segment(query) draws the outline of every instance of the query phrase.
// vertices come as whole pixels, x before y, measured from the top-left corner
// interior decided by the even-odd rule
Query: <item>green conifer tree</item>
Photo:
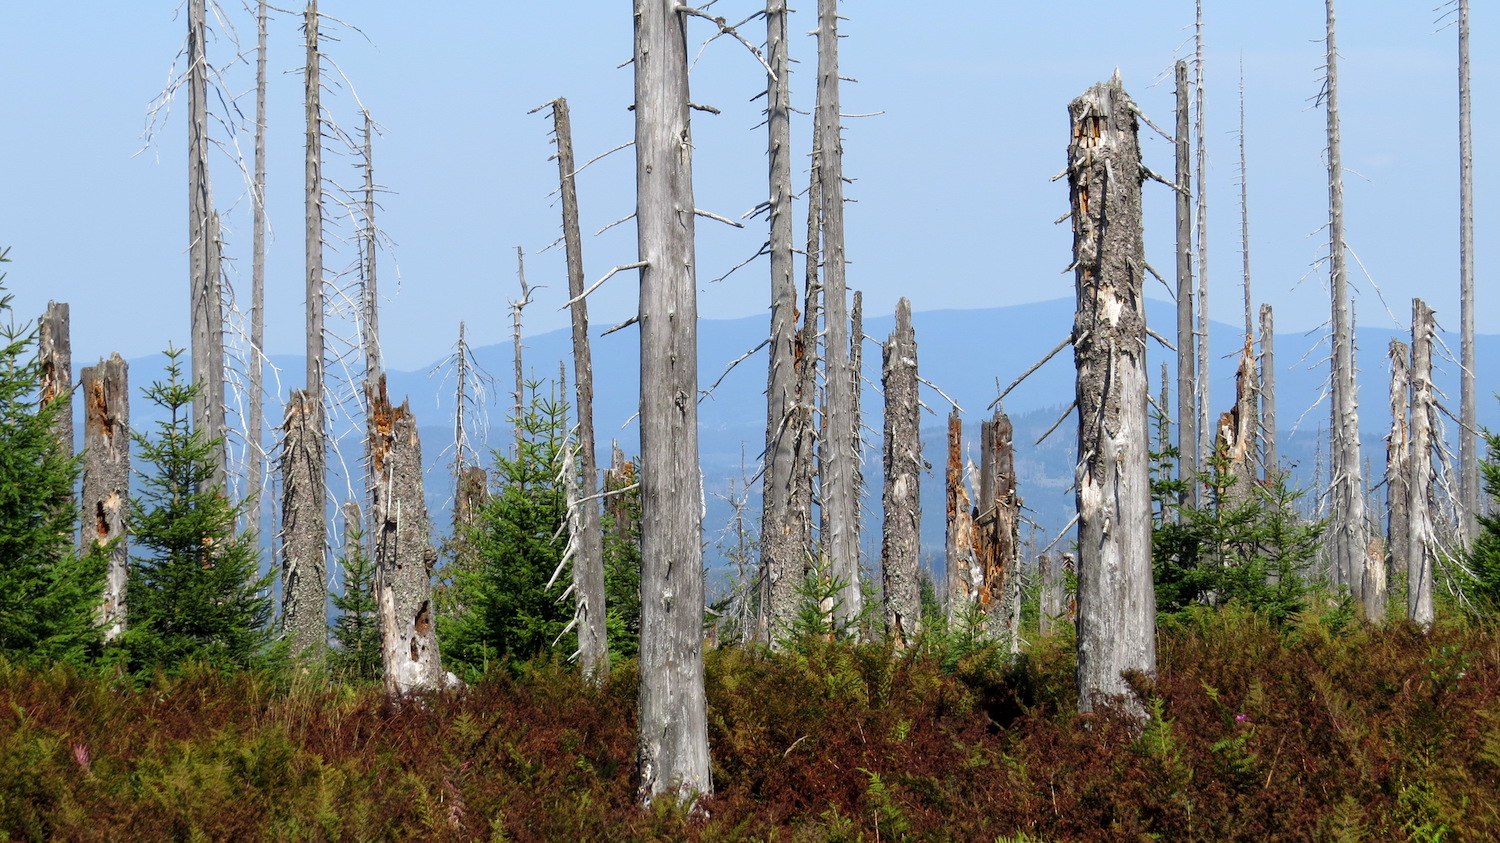
[[[1463,554],[1464,569],[1459,578],[1464,595],[1475,612],[1492,620],[1500,614],[1500,434],[1486,430],[1483,434],[1487,445],[1487,455],[1480,465],[1481,476],[1486,493],[1494,502],[1488,514],[1479,516],[1479,530],[1467,552]]]
[[[75,552],[76,509],[71,496],[79,471],[79,461],[60,447],[51,428],[58,413],[70,412],[70,402],[61,399],[44,406],[39,401],[40,365],[35,352],[36,336],[33,326],[15,324],[10,295],[0,295],[0,658],[36,665],[60,660],[81,665],[96,655],[103,640],[94,619],[102,597],[106,559],[97,551],[79,559]],[[0,250],[0,262],[9,262],[5,250]]]
[[[364,549],[362,532],[355,528],[345,546],[353,549],[352,555],[346,554],[341,561],[344,572],[343,592],[332,597],[333,604],[340,614],[332,630],[337,647],[329,655],[329,666],[336,677],[349,681],[377,680],[382,676],[381,639],[374,590],[374,564]]]
[[[167,381],[158,381],[144,391],[145,397],[168,412],[153,436],[133,434],[140,461],[149,469],[139,472],[142,491],[131,499],[132,547],[143,555],[133,556],[129,575],[130,621],[121,643],[131,669],[140,673],[157,667],[170,672],[191,661],[223,669],[250,668],[264,652],[269,638],[271,611],[271,575],[261,573],[255,533],[234,534],[239,508],[230,503],[223,487],[204,489],[215,473],[213,458],[216,445],[190,426],[191,403],[199,387],[182,383],[179,349],[168,349]]]

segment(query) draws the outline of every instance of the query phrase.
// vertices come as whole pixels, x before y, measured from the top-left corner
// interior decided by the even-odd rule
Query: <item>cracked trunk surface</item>
[[[124,631],[127,619],[127,597],[128,553],[126,524],[130,471],[130,455],[128,365],[116,352],[111,357],[81,371],[81,393],[84,404],[84,437],[80,553],[86,553],[96,545],[109,547],[104,597],[100,609],[100,623],[107,641],[113,641]]]
[[[318,412],[315,398],[306,391],[294,390],[286,404],[283,428],[283,445],[279,468],[283,490],[282,529],[282,569],[283,625],[290,640],[293,657],[300,662],[311,662],[323,657],[327,639],[325,513],[320,472],[322,440],[315,426]]]
[[[911,322],[911,302],[903,296],[896,307],[896,323],[883,352],[883,384],[885,397],[884,462],[882,572],[884,593],[886,640],[902,650],[914,642],[920,633],[920,480],[924,465],[921,450],[916,341]]]

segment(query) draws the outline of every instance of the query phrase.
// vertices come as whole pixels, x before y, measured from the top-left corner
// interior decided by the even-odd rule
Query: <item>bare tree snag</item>
[[[1246,153],[1245,104],[1243,61],[1241,61],[1239,96],[1239,140],[1241,243],[1244,334],[1245,351],[1236,375],[1236,410],[1241,427],[1240,434],[1247,456],[1243,469],[1242,485],[1246,490],[1258,474],[1261,460],[1258,442],[1262,438],[1257,379],[1258,374],[1254,349],[1255,330],[1252,295],[1248,202],[1248,174]]]
[[[519,244],[516,248],[518,264],[518,277],[521,293],[521,298],[509,301],[512,313],[514,373],[513,412],[515,446],[518,459],[524,435],[523,425],[525,384],[524,377],[522,332],[524,308],[530,303],[532,291],[525,278],[523,249]]]
[[[327,638],[327,608],[324,492],[321,474],[323,441],[317,426],[320,401],[308,391],[294,390],[285,405],[282,451],[279,468],[283,492],[282,521],[282,576],[283,626],[290,640],[293,657],[303,663],[314,663],[324,655]]]
[[[1330,283],[1332,295],[1332,460],[1330,543],[1333,559],[1333,586],[1347,587],[1356,601],[1360,599],[1365,556],[1369,538],[1364,502],[1352,337],[1352,322],[1347,282],[1343,216],[1342,168],[1340,152],[1334,0],[1326,0],[1327,31],[1326,38],[1326,93],[1330,211]]]
[[[974,563],[974,544],[970,503],[964,476],[964,465],[962,453],[962,420],[957,408],[950,411],[947,430],[945,570],[946,592],[945,596],[950,625],[962,619],[973,598],[971,570]]]
[[[1194,302],[1192,246],[1192,205],[1189,112],[1189,91],[1186,62],[1179,61],[1175,63],[1176,99],[1175,175],[1177,187],[1175,198],[1176,248],[1177,402],[1179,464],[1179,478],[1183,483],[1183,505],[1198,507],[1199,488],[1198,473],[1197,394],[1195,384]]]
[[[1407,562],[1408,592],[1408,618],[1423,629],[1429,628],[1434,620],[1432,586],[1436,543],[1432,496],[1434,477],[1432,457],[1435,404],[1431,375],[1432,344],[1435,327],[1433,312],[1419,299],[1413,299],[1411,387],[1411,443],[1408,497],[1409,535]]]
[[[1274,317],[1271,304],[1262,304],[1260,308],[1260,339],[1259,390],[1262,413],[1262,461],[1267,479],[1282,471],[1279,458],[1275,392]]]
[[[1042,580],[1039,602],[1039,632],[1042,637],[1050,637],[1058,629],[1063,611],[1063,602],[1065,587],[1061,556],[1052,556],[1043,552],[1038,558],[1038,567]]]
[[[1221,415],[1216,440],[1216,453],[1222,454],[1226,460],[1227,475],[1234,479],[1226,491],[1227,502],[1233,506],[1248,500],[1252,484],[1257,480],[1258,472],[1255,464],[1256,408],[1254,380],[1255,360],[1252,335],[1246,335],[1236,374],[1236,401],[1232,410]]]
[[[586,675],[603,678],[609,671],[605,610],[603,546],[599,508],[594,499],[598,491],[598,475],[593,414],[593,382],[587,306],[584,292],[584,273],[570,116],[566,99],[560,98],[552,103],[562,202],[563,228],[571,305],[574,374],[578,428],[578,497],[587,503],[577,507],[577,530],[571,537],[577,544],[573,564],[574,580],[580,607],[586,604],[593,609],[579,619],[580,662]],[[576,507],[569,505],[570,517]]]
[[[1196,377],[1198,417],[1196,421],[1200,455],[1211,452],[1214,434],[1209,422],[1211,402],[1210,396],[1208,280],[1208,256],[1206,231],[1208,216],[1206,192],[1205,74],[1203,7],[1202,0],[1197,0],[1195,7],[1194,64],[1196,174],[1197,180],[1196,208],[1197,248],[1197,300],[1195,304],[1197,321],[1197,362]]]
[[[1411,386],[1407,344],[1392,337],[1388,353],[1391,369],[1389,393],[1391,418],[1391,428],[1387,438],[1387,459],[1385,480],[1387,503],[1387,540],[1392,562],[1404,565],[1409,556],[1410,528],[1409,512],[1410,446],[1410,430],[1407,419]]]
[[[883,529],[882,562],[886,640],[901,650],[914,643],[920,631],[920,477],[924,467],[920,436],[920,406],[918,396],[916,340],[911,322],[911,302],[903,296],[896,306],[895,326],[883,351],[883,385],[885,395]]]
[[[130,473],[130,443],[128,366],[116,352],[95,366],[85,367],[81,372],[81,392],[84,403],[84,447],[80,555],[85,554],[97,546],[108,548],[108,565],[99,620],[107,641],[114,641],[126,627],[128,557],[126,523]]]
[[[685,14],[676,0],[634,0],[634,47],[638,240],[640,267],[641,401],[641,617],[638,760],[642,803],[663,792],[690,801],[713,790],[708,752],[702,640],[705,602],[701,544],[701,515],[704,502],[699,457],[694,209]]]
[[[192,405],[194,427],[209,441],[217,442],[214,449],[215,474],[204,483],[207,489],[217,488],[225,481],[225,456],[222,440],[224,432],[223,317],[218,274],[218,241],[208,166],[207,63],[205,48],[205,0],[188,0],[187,81],[189,103],[188,142],[190,298],[191,344],[190,363],[192,382],[200,387]]]
[[[981,463],[979,485],[973,519],[974,567],[978,574],[974,591],[985,620],[986,633],[992,638],[1006,642],[1013,653],[1019,650],[1020,591],[1019,564],[1019,515],[1021,502],[1016,493],[1012,426],[1007,416],[997,408],[992,419],[981,423]]]
[[[768,0],[766,5],[768,84],[769,238],[771,316],[767,398],[766,448],[764,453],[762,527],[762,580],[767,583],[762,602],[762,614],[773,642],[789,626],[791,605],[782,612],[776,611],[775,597],[790,601],[785,586],[800,578],[806,545],[797,534],[790,510],[793,496],[794,466],[800,431],[793,418],[798,413],[797,362],[798,355],[797,292],[794,278],[789,73],[786,0]]]
[[[823,240],[823,284],[825,315],[826,411],[827,433],[819,448],[823,490],[822,503],[829,529],[822,538],[834,578],[841,584],[837,609],[839,620],[848,623],[861,616],[863,596],[860,581],[858,518],[858,499],[855,379],[849,356],[849,316],[847,301],[843,182],[838,57],[838,0],[818,0],[818,92],[815,118],[819,153],[819,177]]]
[[[252,191],[252,278],[248,373],[249,405],[246,435],[248,468],[246,512],[251,529],[259,535],[262,523],[262,488],[265,476],[266,456],[264,445],[264,367],[265,235],[267,226],[265,205],[267,50],[267,23],[268,5],[266,0],[258,0],[257,9],[256,109],[254,140],[254,167]]]
[[[377,188],[373,175],[373,122],[367,110],[363,115],[363,141],[362,154],[365,179],[363,200],[364,228],[361,239],[361,260],[362,280],[361,313],[365,379],[368,383],[378,376],[382,369],[379,323],[377,264],[378,230],[376,223],[376,197]]]
[[[59,401],[65,405],[54,419],[53,432],[61,452],[70,458],[75,452],[72,405],[71,400],[73,391],[70,334],[70,309],[68,304],[50,301],[38,324],[38,361],[40,365],[40,399],[43,406]]]
[[[1084,712],[1130,693],[1122,675],[1125,671],[1156,672],[1155,605],[1151,564],[1151,510],[1147,454],[1149,434],[1142,279],[1144,272],[1140,194],[1142,176],[1135,107],[1117,75],[1107,83],[1099,83],[1070,104],[1071,132],[1068,167],[1074,235],[1074,259],[1078,304],[1074,332],[1079,427],[1076,496],[1079,520],[1077,671],[1080,707]],[[1126,702],[1139,715],[1139,702]]]
[[[366,397],[373,418],[371,452],[377,479],[372,502],[376,602],[381,625],[382,651],[386,694],[400,698],[415,691],[442,688],[450,682],[441,667],[431,592],[431,576],[438,555],[430,543],[431,528],[424,497],[421,455],[416,422],[407,404],[391,407],[383,376],[376,390]]]
[[[1478,463],[1475,364],[1474,267],[1474,220],[1473,147],[1470,111],[1469,0],[1457,0],[1458,14],[1459,68],[1460,214],[1460,378],[1460,520],[1460,541],[1466,548],[1478,533],[1477,519],[1480,505],[1480,476]]]
[[[634,521],[631,513],[625,505],[623,495],[617,494],[638,481],[637,469],[634,463],[626,460],[623,452],[616,443],[612,443],[610,467],[604,471],[605,513],[611,523],[610,535],[617,541],[624,543],[639,532],[639,524]]]
[[[324,270],[323,252],[321,81],[317,0],[309,0],[303,17],[306,50],[304,72],[305,142],[304,202],[305,222],[305,390],[288,403],[298,405],[297,427],[302,437],[296,466],[303,474],[299,479],[303,486],[298,492],[301,510],[294,525],[287,503],[283,505],[283,534],[288,536],[286,547],[290,549],[294,529],[298,558],[293,562],[326,571],[325,529],[326,461],[326,441],[324,333],[325,313],[323,294]],[[284,496],[290,501],[292,493],[283,468]],[[283,567],[293,563],[283,560]]]

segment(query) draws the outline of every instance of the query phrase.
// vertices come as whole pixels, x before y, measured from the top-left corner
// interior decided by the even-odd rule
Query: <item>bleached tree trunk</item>
[[[304,497],[297,514],[298,563],[307,569],[326,570],[326,515],[324,507],[326,484],[326,442],[323,273],[322,208],[321,83],[317,0],[309,0],[304,13],[305,55],[304,78],[305,136],[304,140],[305,286],[305,391],[299,396],[295,391],[288,405],[299,404],[297,424],[303,437],[299,459],[307,460],[299,494]],[[285,504],[283,508],[283,534],[290,534],[293,527]]]
[[[320,474],[322,441],[316,421],[319,417],[319,401],[308,391],[294,390],[285,405],[282,451],[279,468],[283,493],[282,522],[282,573],[283,625],[290,640],[293,657],[303,664],[315,662],[324,655],[327,638],[325,515],[322,478]]]
[[[1038,556],[1038,568],[1042,580],[1039,601],[1039,632],[1042,637],[1049,637],[1058,629],[1063,611],[1063,600],[1065,588],[1061,556],[1052,556],[1045,553]]]
[[[704,587],[701,546],[702,480],[699,464],[694,210],[685,15],[674,0],[635,0],[635,81],[637,224],[640,261],[641,398],[640,402],[642,531],[641,616],[638,759],[642,802],[665,792],[689,800],[712,792],[702,654]]]
[[[1177,405],[1179,464],[1179,478],[1184,484],[1182,503],[1195,509],[1198,505],[1199,491],[1198,473],[1197,392],[1195,382],[1195,349],[1192,238],[1192,200],[1191,181],[1189,91],[1186,62],[1179,61],[1175,64],[1176,98],[1175,176],[1177,187],[1175,197],[1177,360]]]
[[[1331,486],[1330,548],[1333,556],[1334,587],[1347,587],[1355,600],[1361,600],[1362,578],[1369,537],[1364,503],[1352,338],[1352,322],[1347,282],[1343,216],[1343,199],[1337,92],[1337,61],[1334,0],[1326,0],[1327,32],[1327,69],[1326,98],[1328,143],[1330,267],[1333,336]]]
[[[1260,339],[1259,390],[1262,409],[1262,443],[1263,447],[1262,462],[1268,479],[1276,472],[1282,471],[1279,459],[1275,389],[1274,316],[1271,304],[1262,304],[1260,308]]]
[[[431,526],[425,502],[420,444],[416,421],[406,402],[395,408],[390,404],[383,375],[376,390],[367,397],[376,438],[369,448],[377,475],[372,504],[376,604],[381,626],[383,667],[386,693],[397,698],[419,690],[443,688],[449,682],[441,666],[431,595],[431,578],[437,555],[430,542]]]
[[[1252,336],[1246,335],[1236,373],[1235,407],[1221,416],[1216,444],[1216,453],[1222,453],[1227,461],[1227,474],[1234,479],[1226,497],[1235,505],[1247,501],[1258,474],[1255,462],[1256,408],[1254,379],[1255,361]]]
[[[1409,512],[1410,448],[1410,429],[1407,422],[1411,390],[1408,345],[1395,338],[1391,338],[1388,352],[1392,372],[1389,391],[1391,419],[1391,428],[1387,440],[1386,490],[1387,498],[1387,538],[1391,561],[1404,565],[1409,556],[1410,528]]]
[[[950,412],[947,429],[945,569],[946,597],[949,625],[961,620],[973,599],[973,582],[969,573],[974,564],[974,544],[970,500],[965,482],[962,449],[962,420],[957,408]]]
[[[823,241],[823,285],[825,314],[826,394],[826,437],[819,447],[823,486],[822,507],[830,530],[822,538],[833,576],[841,584],[837,607],[838,619],[846,624],[861,616],[863,597],[860,579],[858,522],[857,433],[854,371],[850,363],[844,228],[844,210],[837,31],[838,0],[818,0],[818,94],[816,112]]]
[[[980,478],[973,526],[975,567],[979,571],[975,592],[985,617],[986,632],[992,638],[1006,642],[1012,652],[1018,652],[1020,603],[1019,578],[1019,516],[1020,500],[1016,493],[1012,426],[1007,416],[997,409],[992,419],[981,423],[981,459]]]
[[[81,371],[81,392],[84,405],[84,450],[81,513],[80,555],[86,554],[96,546],[108,547],[108,565],[99,621],[107,641],[114,641],[125,629],[127,618],[128,539],[126,529],[130,472],[130,439],[128,366],[119,353]]]
[[[1474,267],[1474,221],[1473,149],[1470,111],[1469,0],[1458,0],[1459,76],[1460,206],[1460,379],[1460,539],[1465,548],[1478,534],[1477,518],[1480,510],[1480,477],[1478,460],[1475,364]]]
[[[205,47],[205,0],[189,0],[187,47],[189,228],[191,349],[190,364],[192,381],[200,387],[192,403],[194,428],[215,444],[213,455],[215,473],[206,483],[207,490],[219,487],[225,481],[225,455],[222,439],[224,431],[224,395],[222,313],[217,266],[217,238],[214,228],[212,194],[208,167],[207,70]]]
[[[901,650],[915,642],[921,630],[920,571],[920,478],[924,466],[920,436],[920,410],[917,375],[917,347],[911,321],[911,302],[903,296],[896,305],[895,326],[883,350],[883,382],[885,402],[882,575],[884,596],[886,640]]]
[[[1197,0],[1195,7],[1194,64],[1196,174],[1197,182],[1196,207],[1197,259],[1197,300],[1195,304],[1197,321],[1197,358],[1196,379],[1198,412],[1197,429],[1199,436],[1199,464],[1202,456],[1211,452],[1214,434],[1210,421],[1211,400],[1209,355],[1208,256],[1206,231],[1208,216],[1206,192],[1205,74],[1203,6],[1201,0]]]
[[[1259,473],[1262,461],[1258,444],[1262,437],[1257,378],[1258,373],[1254,351],[1255,329],[1252,296],[1248,201],[1248,170],[1246,152],[1246,129],[1243,61],[1241,62],[1239,97],[1239,153],[1243,311],[1245,352],[1236,376],[1236,407],[1242,427],[1241,433],[1246,455],[1243,484],[1247,489]]]
[[[1434,476],[1432,458],[1435,403],[1431,378],[1431,359],[1434,328],[1433,311],[1419,299],[1414,299],[1412,328],[1410,477],[1408,491],[1409,540],[1407,550],[1408,618],[1426,630],[1434,620],[1432,591],[1433,567],[1436,546],[1432,494]]]
[[[603,548],[599,506],[594,499],[598,492],[598,475],[593,413],[593,382],[587,306],[584,294],[584,273],[570,116],[567,101],[561,97],[552,103],[562,203],[562,216],[570,299],[574,373],[578,429],[578,453],[577,496],[586,503],[570,507],[570,518],[577,518],[576,548],[572,571],[579,607],[580,663],[586,675],[601,678],[608,674],[609,664],[605,615]]]
[[[1147,451],[1149,437],[1142,278],[1144,270],[1140,194],[1142,174],[1135,107],[1116,75],[1110,82],[1097,84],[1070,104],[1069,176],[1074,237],[1074,262],[1078,303],[1073,336],[1076,366],[1079,425],[1076,496],[1079,519],[1077,670],[1080,710],[1087,711],[1129,692],[1121,673],[1130,669],[1153,674],[1156,668],[1154,595],[1151,562],[1151,511]],[[1126,703],[1139,715],[1139,703]]]
[[[245,510],[251,530],[259,535],[263,518],[261,493],[265,477],[266,455],[264,445],[264,362],[265,241],[266,225],[265,203],[267,52],[267,25],[268,5],[266,0],[258,0],[257,9],[256,107],[252,195],[252,274],[248,374],[249,404],[247,425],[247,482]]]
[[[70,309],[68,304],[49,301],[45,312],[38,322],[38,361],[41,367],[40,400],[44,406],[57,401],[64,402],[65,407],[55,418],[52,431],[62,453],[70,458],[75,452],[72,404],[73,391],[70,336]]]
[[[378,229],[376,223],[376,185],[373,175],[373,122],[367,110],[363,116],[363,143],[362,152],[365,181],[363,193],[364,230],[361,239],[362,254],[361,263],[363,278],[361,304],[362,338],[365,379],[369,383],[381,372],[381,347],[379,325],[377,263]]]

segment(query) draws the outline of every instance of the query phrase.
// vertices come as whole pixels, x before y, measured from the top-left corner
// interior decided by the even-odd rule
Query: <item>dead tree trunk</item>
[[[1404,565],[1409,558],[1410,526],[1409,511],[1410,449],[1410,429],[1407,422],[1411,390],[1408,345],[1392,337],[1388,353],[1391,369],[1390,393],[1391,430],[1387,438],[1386,492],[1387,498],[1387,540],[1392,563]]]
[[[1079,438],[1076,490],[1079,525],[1078,687],[1081,710],[1087,711],[1129,691],[1121,673],[1128,670],[1155,673],[1155,598],[1151,565],[1151,512],[1147,452],[1149,438],[1142,277],[1144,271],[1140,194],[1142,174],[1135,107],[1117,77],[1096,85],[1070,105],[1071,131],[1068,166],[1074,234],[1074,259],[1078,305],[1073,335],[1076,367]]]
[[[1179,479],[1183,484],[1183,505],[1197,508],[1199,494],[1198,469],[1197,394],[1195,384],[1194,300],[1192,246],[1192,207],[1189,112],[1189,90],[1186,62],[1178,61],[1175,66],[1176,91],[1175,168],[1177,189],[1175,194],[1177,322],[1177,402],[1179,465]]]
[[[1475,363],[1473,175],[1473,149],[1470,110],[1469,0],[1458,0],[1459,78],[1460,202],[1460,359],[1460,498],[1460,541],[1465,548],[1478,534],[1477,520],[1480,508],[1480,475],[1478,462]]]
[[[187,71],[188,105],[189,256],[190,264],[191,378],[199,389],[192,406],[194,427],[209,441],[216,442],[213,455],[215,474],[204,483],[204,489],[218,488],[225,482],[224,421],[224,395],[222,313],[217,266],[217,238],[214,225],[212,196],[208,165],[207,64],[205,49],[205,0],[190,0],[188,7]]]
[[[1214,433],[1210,424],[1211,401],[1209,356],[1208,257],[1206,229],[1208,217],[1206,194],[1205,73],[1203,9],[1201,0],[1196,3],[1194,46],[1195,137],[1197,192],[1196,196],[1197,260],[1198,265],[1196,313],[1197,319],[1197,362],[1196,377],[1198,416],[1196,421],[1199,438],[1199,464],[1203,455],[1211,452]]]
[[[521,293],[521,298],[509,302],[512,314],[513,331],[514,383],[513,402],[515,451],[518,460],[524,435],[524,393],[525,389],[522,333],[524,308],[529,304],[532,291],[525,278],[523,249],[519,244],[516,248],[518,264],[518,276]]]
[[[1243,63],[1241,61],[1239,99],[1239,140],[1241,243],[1244,334],[1245,351],[1236,375],[1236,407],[1242,427],[1241,431],[1243,446],[1246,452],[1242,485],[1248,490],[1250,484],[1259,474],[1262,460],[1258,443],[1261,438],[1261,420],[1259,414],[1259,394],[1254,346],[1255,331],[1252,296],[1248,201],[1248,177],[1245,130],[1245,101]]]
[[[607,495],[604,500],[605,515],[610,519],[610,537],[619,542],[626,542],[639,533],[639,527],[625,503],[625,499],[621,492],[637,482],[638,478],[635,463],[625,460],[623,451],[619,448],[617,443],[612,443],[611,465],[604,473],[604,490]]]
[[[320,101],[321,83],[317,0],[309,0],[304,13],[305,47],[305,145],[304,200],[305,222],[305,390],[299,395],[294,392],[287,407],[297,406],[297,424],[301,437],[297,467],[300,472],[299,506],[294,525],[287,504],[283,506],[283,534],[289,536],[284,546],[298,554],[295,560],[283,560],[283,567],[294,564],[304,566],[304,570],[326,571],[325,531],[326,447],[324,324],[322,226],[322,126]],[[292,493],[284,470],[284,495],[290,502]]]
[[[962,449],[962,421],[957,408],[950,412],[947,431],[945,572],[948,621],[952,625],[964,618],[973,600],[973,578],[970,573],[974,565],[974,544],[970,498],[966,487]]]
[[[68,304],[49,301],[46,311],[38,322],[38,360],[41,366],[40,399],[43,406],[62,401],[64,406],[54,419],[53,432],[61,453],[70,458],[75,452],[72,405],[71,399],[73,391],[70,336],[70,310]]]
[[[1221,452],[1226,459],[1226,472],[1233,480],[1227,491],[1228,502],[1232,505],[1242,504],[1250,498],[1252,485],[1256,480],[1258,474],[1255,462],[1256,408],[1254,378],[1255,361],[1252,336],[1246,335],[1236,375],[1235,407],[1230,411],[1221,415],[1215,452]]]
[[[896,305],[896,323],[883,352],[883,383],[885,396],[883,521],[882,570],[884,595],[886,640],[901,650],[914,643],[920,633],[920,479],[924,464],[921,451],[916,342],[911,322],[911,302],[903,296]]]
[[[254,141],[254,167],[252,193],[252,276],[248,374],[249,404],[247,426],[247,455],[248,469],[246,512],[251,530],[260,535],[263,514],[261,492],[265,476],[266,455],[264,448],[264,315],[266,214],[265,205],[267,53],[267,23],[268,5],[266,0],[259,0],[257,14],[256,107]]]
[[[992,420],[981,423],[981,458],[980,479],[973,522],[975,566],[979,576],[975,592],[985,618],[986,633],[992,638],[1007,642],[1012,652],[1018,652],[1020,608],[1019,551],[1019,522],[1020,500],[1016,494],[1012,427],[1007,415],[997,409]]]
[[[1259,388],[1262,411],[1262,461],[1267,479],[1282,471],[1279,459],[1275,391],[1274,324],[1273,310],[1271,304],[1262,304],[1260,308],[1260,341]]]
[[[579,633],[580,661],[585,674],[601,678],[609,672],[605,609],[602,534],[600,528],[600,511],[595,498],[598,492],[598,476],[593,413],[593,382],[587,306],[584,294],[584,272],[569,109],[565,99],[559,98],[552,103],[562,203],[563,227],[571,305],[574,373],[578,427],[578,499],[584,502],[577,507],[577,531],[573,536],[576,546],[573,569],[579,605],[591,607],[587,613],[581,612]],[[570,517],[574,517],[574,506],[570,505]]]
[[[1408,590],[1408,618],[1426,630],[1434,620],[1432,588],[1436,545],[1432,495],[1434,476],[1432,458],[1435,403],[1431,378],[1431,359],[1434,328],[1433,311],[1419,299],[1413,299],[1411,387],[1411,445],[1408,496],[1409,536],[1407,562]]]
[[[1346,274],[1346,259],[1344,239],[1342,175],[1338,114],[1334,0],[1326,0],[1327,32],[1327,73],[1326,92],[1330,210],[1330,279],[1332,294],[1333,353],[1332,390],[1333,409],[1332,468],[1332,509],[1330,542],[1334,563],[1334,587],[1347,587],[1356,601],[1361,599],[1362,579],[1369,537],[1364,503],[1352,338],[1352,322]]]
[[[126,624],[128,557],[126,525],[130,472],[130,439],[128,369],[125,361],[116,352],[111,357],[81,371],[81,388],[84,404],[84,448],[80,554],[86,554],[96,546],[107,548],[108,564],[100,618],[106,641],[113,641],[124,631]]]
[[[1063,610],[1063,600],[1065,585],[1062,569],[1062,558],[1044,553],[1038,557],[1038,568],[1042,579],[1039,603],[1039,634],[1043,637],[1050,637],[1058,628]]]
[[[855,377],[849,358],[849,317],[847,297],[837,29],[838,0],[818,0],[818,92],[816,114],[823,241],[823,278],[826,342],[826,438],[818,449],[823,472],[822,505],[830,531],[822,540],[836,581],[840,584],[837,611],[839,621],[846,624],[861,616],[863,596],[860,582],[857,468],[857,407],[854,402]]]
[[[437,555],[430,542],[430,525],[424,497],[421,455],[416,423],[407,403],[392,408],[381,376],[378,388],[366,398],[374,421],[370,451],[377,477],[372,504],[376,604],[380,619],[386,694],[398,698],[418,690],[442,688],[448,681],[442,668],[432,608],[431,578]]]
[[[322,439],[316,424],[319,417],[319,400],[308,391],[294,390],[286,403],[282,452],[279,467],[283,492],[282,525],[282,573],[283,625],[291,641],[292,655],[303,664],[315,662],[323,656],[327,641],[325,514],[322,479],[320,474]]]
[[[641,398],[640,402],[642,531],[641,617],[638,759],[642,802],[664,792],[686,799],[713,792],[708,752],[702,645],[704,594],[701,543],[702,482],[699,463],[694,211],[685,13],[675,0],[636,0],[634,57],[637,172],[637,222],[640,262]]]

